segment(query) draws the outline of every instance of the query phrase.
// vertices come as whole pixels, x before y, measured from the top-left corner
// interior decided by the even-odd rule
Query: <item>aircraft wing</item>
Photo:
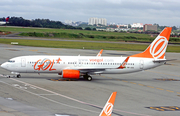
[[[107,69],[122,69],[126,68],[126,65],[130,57],[128,56],[120,66],[116,68],[117,67],[113,68],[77,68],[79,69],[75,68],[68,68],[66,69],[78,70],[82,73],[87,74],[85,73],[94,74],[99,74],[106,70]]]
[[[82,73],[84,73],[97,74],[101,73],[106,70],[104,69],[80,69],[78,70]]]

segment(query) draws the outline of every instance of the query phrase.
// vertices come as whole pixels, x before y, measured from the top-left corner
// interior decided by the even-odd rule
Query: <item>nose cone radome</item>
[[[0,65],[2,66],[1,67],[5,69],[6,69],[6,64],[4,63]]]

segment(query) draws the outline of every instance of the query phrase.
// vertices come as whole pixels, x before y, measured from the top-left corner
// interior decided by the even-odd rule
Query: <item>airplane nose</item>
[[[5,69],[6,68],[6,64],[4,63],[0,65],[2,66],[1,67]]]

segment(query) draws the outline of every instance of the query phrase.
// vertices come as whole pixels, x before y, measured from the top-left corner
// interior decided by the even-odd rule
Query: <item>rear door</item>
[[[140,64],[140,69],[144,70],[143,69],[144,67],[144,62],[141,58],[140,62],[139,66]]]

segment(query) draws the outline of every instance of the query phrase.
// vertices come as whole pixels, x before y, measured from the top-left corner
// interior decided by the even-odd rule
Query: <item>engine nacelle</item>
[[[63,70],[62,73],[62,77],[64,78],[68,78],[79,79],[80,75],[80,71],[78,70]]]

